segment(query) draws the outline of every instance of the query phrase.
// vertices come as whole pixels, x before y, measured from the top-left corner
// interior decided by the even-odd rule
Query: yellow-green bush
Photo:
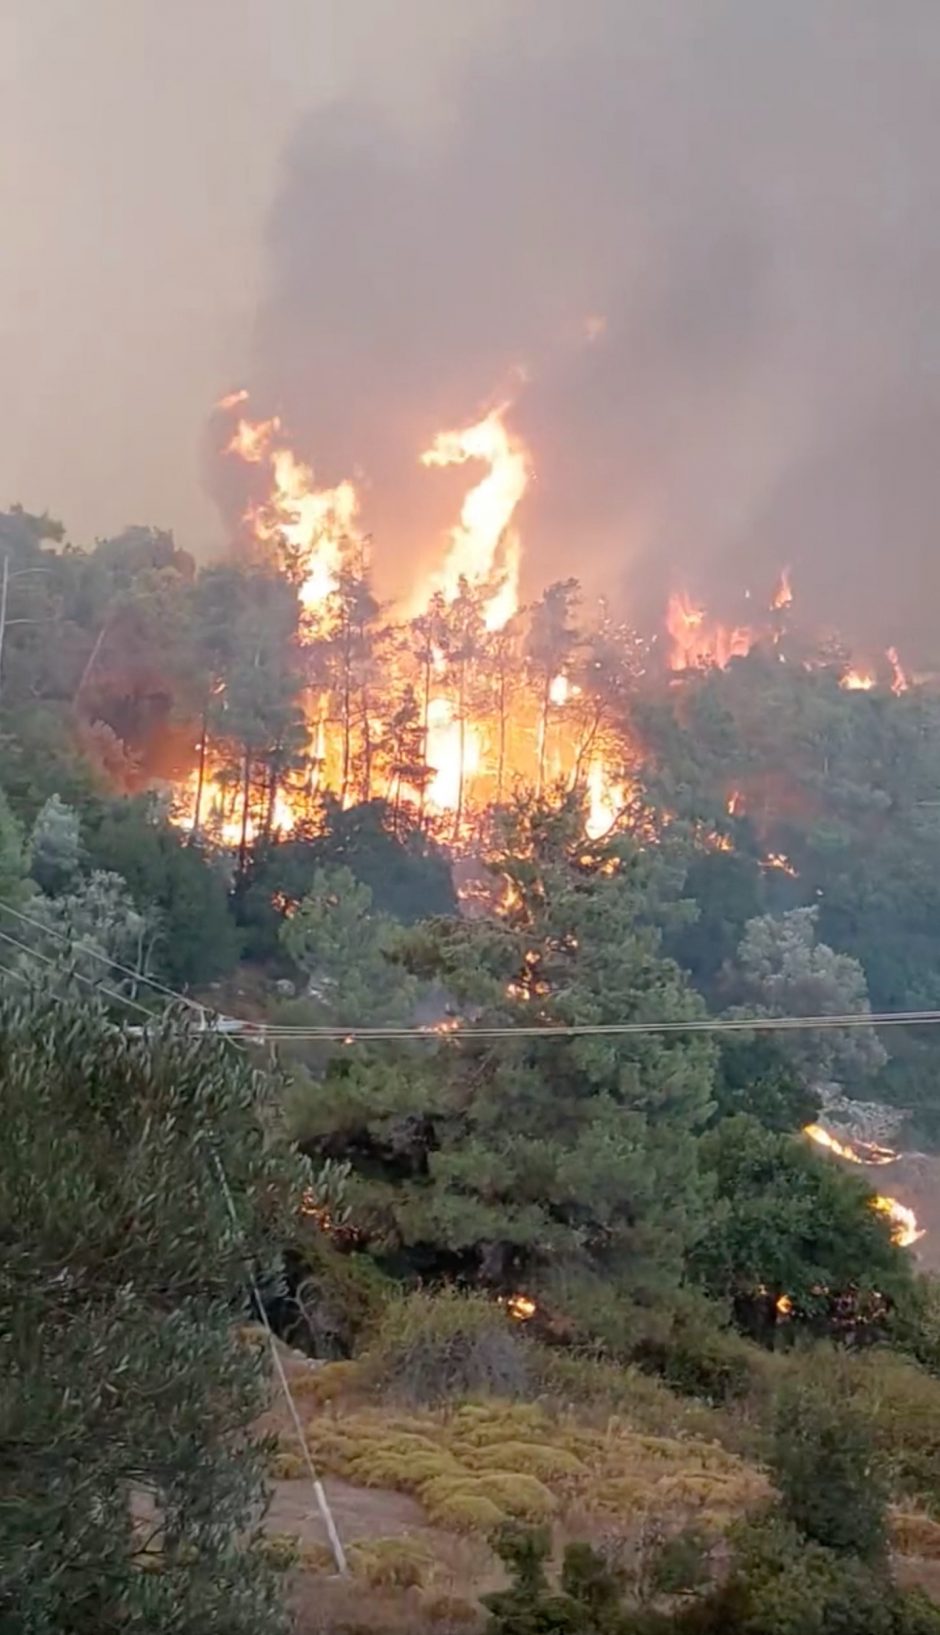
[[[885,1351],[854,1360],[852,1366],[845,1366],[843,1376],[859,1407],[871,1424],[876,1443],[887,1464],[892,1484],[897,1492],[922,1499],[931,1512],[940,1517],[940,1382],[915,1362]]]
[[[461,1486],[429,1484],[422,1492],[422,1501],[430,1520],[440,1526],[458,1532],[489,1532],[507,1520],[507,1513],[473,1483]]]
[[[375,1588],[425,1588],[433,1576],[436,1563],[431,1549],[419,1540],[403,1536],[357,1542],[350,1546],[348,1556],[351,1572]]]
[[[534,1476],[508,1471],[490,1471],[479,1474],[473,1488],[489,1498],[507,1514],[526,1521],[539,1522],[547,1520],[555,1514],[558,1508],[558,1502],[548,1488]]]
[[[463,1445],[457,1443],[456,1448],[463,1462],[473,1470],[490,1470],[518,1472],[534,1476],[545,1482],[562,1481],[567,1477],[587,1476],[588,1468],[584,1461],[566,1447],[537,1442],[510,1440],[489,1446]]]
[[[413,1492],[426,1481],[460,1471],[459,1463],[445,1450],[432,1448],[407,1453],[380,1443],[368,1447],[347,1461],[346,1472],[350,1480],[368,1487],[384,1487]]]

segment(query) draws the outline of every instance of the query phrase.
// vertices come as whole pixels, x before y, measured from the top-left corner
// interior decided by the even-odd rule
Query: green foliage
[[[348,867],[316,868],[307,894],[281,927],[280,942],[307,980],[307,1005],[328,1020],[355,1025],[408,1020],[417,992],[417,985],[391,957],[395,927],[388,917],[374,912],[370,888],[357,881]]]
[[[279,1143],[266,1106],[270,1087],[222,1045],[166,1031],[143,1038],[120,1033],[87,998],[74,1006],[8,1003],[0,1006],[0,1075],[5,1134],[0,1154],[0,1320],[5,1356],[0,1398],[5,1453],[0,1481],[0,1624],[33,1635],[97,1635],[102,1629],[258,1632],[283,1628],[268,1568],[241,1540],[260,1512],[265,1451],[249,1429],[266,1397],[259,1354],[237,1344],[231,1320],[246,1298],[244,1261],[270,1262],[308,1178]],[[213,1161],[223,1163],[240,1221],[235,1233]]]
[[[66,805],[55,793],[44,804],[38,813],[30,835],[29,848],[29,873],[44,892],[54,895],[72,885],[81,867],[82,858],[80,817],[76,810]]]
[[[709,1114],[713,1051],[702,1035],[452,1040],[445,1032],[408,1048],[336,1052],[304,1097],[301,1132],[306,1150],[347,1159],[351,1165],[350,1204],[359,1230],[391,1264],[445,1275],[459,1269],[508,1293],[536,1282],[590,1331],[602,1325],[622,1341],[631,1329],[631,1304],[651,1306],[679,1283],[684,1250],[700,1225],[707,1188],[698,1170],[695,1131]],[[495,888],[508,894],[511,906],[496,919],[430,921],[399,939],[399,957],[415,980],[437,983],[458,1009],[486,1025],[510,1028],[517,1022],[597,1022],[697,1016],[701,1007],[673,964],[661,956],[650,920],[676,893],[665,862],[623,844],[584,852],[578,809],[530,803],[507,815],[505,831],[491,861]],[[349,882],[290,919],[283,935],[296,948],[330,946],[352,922],[360,971],[383,957],[367,925],[361,889]],[[345,982],[344,952],[328,960],[355,1020],[356,972]]]
[[[748,922],[737,953],[735,975],[740,994],[747,1002],[748,1014],[786,1016],[828,1016],[865,1015],[870,1009],[865,973],[859,961],[816,940],[817,907],[795,908],[780,917],[765,915]],[[848,1029],[803,1030],[780,1035],[780,1042],[810,1083],[842,1078],[854,1083],[882,1067],[888,1057],[872,1027],[855,1027]]]
[[[807,1539],[835,1551],[875,1562],[887,1553],[886,1490],[870,1427],[858,1412],[831,1390],[799,1383],[782,1389],[777,1405],[771,1463],[771,1472],[781,1497],[782,1513]]]
[[[248,949],[255,958],[274,959],[279,950],[278,933],[284,917],[284,905],[294,906],[308,894],[316,869],[348,868],[359,883],[371,890],[374,913],[408,925],[426,916],[454,913],[456,904],[447,858],[415,825],[407,826],[399,816],[396,832],[392,810],[380,799],[342,809],[335,801],[326,800],[322,809],[323,832],[274,842],[256,851],[239,898],[239,917],[246,931]]]
[[[892,1242],[886,1219],[869,1207],[870,1194],[863,1181],[810,1148],[806,1141],[764,1129],[756,1120],[740,1115],[723,1121],[703,1138],[703,1161],[716,1177],[717,1203],[707,1227],[691,1255],[691,1265],[709,1293],[732,1302],[739,1322],[746,1331],[766,1339],[776,1323],[776,1300],[785,1295],[792,1302],[794,1318],[809,1320],[826,1332],[837,1296],[853,1293],[849,1319],[862,1328],[884,1315],[885,1301],[906,1297],[913,1284],[909,1257]]]
[[[225,879],[219,868],[203,855],[198,847],[187,846],[179,832],[159,816],[151,801],[141,800],[130,802],[113,802],[90,814],[84,830],[87,850],[93,866],[113,868],[124,878],[136,904],[143,910],[152,905],[159,913],[162,931],[155,971],[176,988],[204,984],[232,969],[240,947],[237,930],[230,912]]]
[[[817,1120],[820,1108],[819,1096],[778,1041],[768,1034],[729,1033],[721,1036],[715,1086],[715,1121],[742,1113],[751,1116],[769,1130],[792,1133]]]
[[[25,863],[22,831],[10,807],[2,787],[0,787],[0,898],[18,907],[24,896]]]

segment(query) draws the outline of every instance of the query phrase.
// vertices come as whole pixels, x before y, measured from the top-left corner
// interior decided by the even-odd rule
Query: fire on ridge
[[[532,654],[530,614],[520,604],[521,537],[516,514],[534,474],[528,448],[507,422],[512,405],[505,402],[466,426],[440,431],[416,458],[428,470],[466,466],[474,468],[456,520],[443,539],[438,562],[401,610],[386,653],[384,675],[363,688],[355,745],[339,723],[336,688],[310,665],[303,705],[308,737],[305,772],[286,775],[268,809],[231,782],[209,743],[199,747],[200,766],[177,792],[176,821],[231,846],[266,833],[290,833],[327,790],[345,805],[377,797],[414,809],[438,837],[452,844],[472,839],[479,816],[521,784],[537,790],[563,783],[585,793],[587,837],[598,840],[614,828],[630,804],[637,750],[622,719],[592,673],[542,672]],[[320,487],[312,467],[295,454],[279,417],[251,418],[247,391],[232,391],[216,406],[229,420],[222,457],[245,467],[252,480],[242,528],[252,554],[292,576],[302,605],[301,656],[353,632],[352,580],[368,566],[368,541],[357,534],[361,498],[351,478]],[[779,649],[794,594],[788,569],[782,570],[763,619],[755,625],[722,625],[684,591],[671,595],[666,614],[669,668],[675,678],[745,656],[758,644]],[[610,641],[640,675],[649,652],[619,628]],[[866,692],[877,685],[875,670],[847,667],[839,684],[848,690]],[[887,649],[891,691],[901,693],[909,685],[896,648]],[[766,867],[794,873],[784,854],[770,855]]]

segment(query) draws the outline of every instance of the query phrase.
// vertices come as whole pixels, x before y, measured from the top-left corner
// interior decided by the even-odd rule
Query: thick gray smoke
[[[420,471],[415,459],[437,428],[465,422],[502,395],[516,397],[512,420],[531,443],[538,477],[522,514],[529,590],[567,572],[614,594],[639,620],[655,616],[670,581],[707,593],[717,612],[747,585],[759,597],[789,562],[801,603],[856,638],[930,651],[940,591],[940,171],[940,11],[935,0],[699,0],[516,0],[503,32],[455,75],[447,118],[422,132],[355,102],[315,113],[295,136],[271,225],[268,289],[258,328],[254,386],[258,409],[280,408],[326,482],[358,471],[367,478],[366,518],[387,583],[402,589],[458,505],[468,474]]]

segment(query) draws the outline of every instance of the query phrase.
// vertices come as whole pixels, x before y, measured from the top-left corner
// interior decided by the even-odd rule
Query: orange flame
[[[745,628],[725,626],[707,621],[705,609],[691,600],[685,592],[670,594],[665,622],[672,641],[670,657],[671,668],[676,671],[711,665],[724,669],[732,658],[746,656],[753,644],[753,633]]]
[[[909,681],[900,661],[898,650],[895,646],[890,646],[885,652],[892,669],[891,691],[895,696],[899,696],[909,690]]]
[[[783,873],[792,878],[798,878],[798,871],[786,854],[779,852],[770,852],[762,861],[761,867]]]
[[[925,1235],[924,1229],[918,1227],[916,1216],[911,1208],[888,1196],[876,1195],[871,1199],[871,1206],[875,1211],[887,1215],[890,1219],[892,1240],[900,1247],[910,1247]]]
[[[852,691],[871,691],[875,685],[875,676],[869,671],[863,671],[853,668],[843,675],[839,684],[843,690]]]
[[[520,539],[510,525],[514,513],[529,484],[529,455],[522,442],[508,431],[503,418],[509,407],[506,403],[469,428],[439,433],[430,448],[419,457],[425,466],[447,467],[473,460],[488,464],[488,473],[465,495],[459,523],[451,530],[447,556],[430,589],[441,590],[448,601],[456,599],[462,578],[472,586],[493,587],[484,615],[487,630],[500,630],[518,610],[518,586],[520,562]]]
[[[876,1167],[892,1163],[897,1160],[898,1154],[893,1150],[874,1143],[860,1143],[856,1146],[843,1143],[830,1134],[822,1125],[811,1123],[803,1128],[803,1134],[814,1142],[847,1161],[860,1165]]]
[[[517,1293],[510,1296],[505,1302],[509,1315],[517,1321],[529,1321],[534,1317],[538,1309],[536,1302],[523,1293]]]
[[[221,411],[229,411],[248,400],[249,394],[246,389],[238,389],[227,394],[217,401],[216,408]]]
[[[225,452],[236,455],[248,463],[261,463],[268,453],[273,439],[281,427],[279,418],[275,416],[267,420],[252,421],[244,417],[240,418]]]
[[[793,592],[788,567],[781,570],[780,575],[771,600],[771,610],[777,612],[782,611],[791,606],[793,602]]]

